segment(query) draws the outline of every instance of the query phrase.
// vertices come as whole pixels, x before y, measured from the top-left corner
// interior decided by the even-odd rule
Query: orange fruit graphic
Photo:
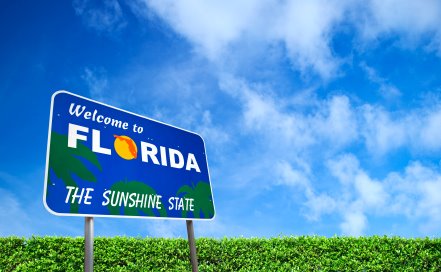
[[[114,147],[118,155],[122,158],[128,160],[136,159],[137,157],[137,151],[138,153],[137,147],[135,143],[130,137],[126,136],[122,136],[114,135],[115,139],[114,143]]]

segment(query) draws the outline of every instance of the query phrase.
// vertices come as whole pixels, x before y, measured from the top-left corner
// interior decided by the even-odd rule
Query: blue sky
[[[396,235],[408,237],[440,236],[441,229],[441,3],[435,0],[415,1],[382,0],[358,1],[208,1],[111,0],[39,1],[18,1],[3,2],[0,12],[0,131],[0,236],[30,236],[37,235],[83,236],[83,219],[50,215],[42,204],[50,98],[55,91],[62,89],[196,132],[205,138],[217,215],[214,221],[195,223],[196,236],[221,237],[229,236],[268,237],[283,235]],[[97,218],[94,232],[99,236],[127,235],[132,236],[185,237],[185,224],[181,221]]]

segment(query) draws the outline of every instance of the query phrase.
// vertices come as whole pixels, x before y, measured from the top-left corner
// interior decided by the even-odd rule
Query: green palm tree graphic
[[[89,162],[101,171],[101,166],[97,158],[96,154],[83,144],[79,143],[77,144],[77,148],[68,148],[68,139],[67,135],[62,135],[52,131],[51,135],[49,161],[49,167],[59,179],[61,179],[66,186],[71,186],[78,187],[73,177],[73,174],[84,180],[92,182],[96,182],[97,180],[93,173],[88,169],[84,163],[84,159]],[[70,205],[70,213],[78,213],[78,202]],[[50,175],[48,175],[48,180],[47,184],[48,188],[52,184]]]
[[[149,186],[141,182],[137,181],[122,181],[115,183],[111,186],[110,190],[114,191],[114,195],[116,192],[125,193],[134,193],[148,195],[156,195],[156,191]],[[126,215],[135,216],[142,215],[140,212],[142,211],[145,215],[150,216],[155,216],[153,208],[145,207],[145,208],[133,206],[134,207],[127,206],[123,206],[123,212],[121,213],[122,208],[118,205],[114,206],[108,205],[109,212],[113,215],[118,215],[122,214]],[[163,204],[161,200],[159,207],[162,209],[157,209],[161,217],[166,217],[167,213]]]
[[[214,215],[214,208],[211,190],[209,183],[201,181],[195,186],[191,187],[187,185],[182,186],[177,192],[177,196],[184,195],[182,196],[186,198],[190,198],[194,199],[194,210],[193,212],[194,218],[201,218],[201,211],[205,219],[206,218],[212,218]],[[187,217],[187,211],[183,209],[182,213],[182,217]]]

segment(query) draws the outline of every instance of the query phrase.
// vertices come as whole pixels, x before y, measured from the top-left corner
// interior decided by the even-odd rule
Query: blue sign
[[[200,136],[194,133],[64,91],[57,91],[52,97],[48,141],[46,169],[43,201],[47,210],[55,215],[80,216],[165,218],[182,219],[213,219],[215,212],[204,142]]]

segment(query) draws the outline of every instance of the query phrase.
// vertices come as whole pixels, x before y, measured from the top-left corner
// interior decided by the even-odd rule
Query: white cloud
[[[8,236],[12,235],[21,236],[30,236],[33,230],[30,226],[31,218],[27,215],[26,208],[22,205],[20,200],[14,194],[7,190],[0,188],[0,194],[2,197],[2,205],[0,205],[0,221],[3,222],[0,226],[0,236]]]
[[[424,116],[420,133],[421,142],[422,146],[428,149],[436,150],[440,150],[441,146],[441,107],[440,107],[430,112],[428,112],[426,116]]]
[[[335,211],[341,215],[343,220],[340,226],[343,234],[357,236],[363,234],[368,227],[368,216],[374,215],[379,216],[395,215],[404,216],[408,220],[417,221],[422,233],[435,233],[440,230],[439,226],[441,213],[441,201],[438,193],[441,188],[441,169],[426,166],[419,162],[410,163],[402,173],[391,172],[383,180],[377,180],[371,177],[366,171],[361,168],[357,158],[351,154],[347,154],[327,163],[330,171],[342,185],[337,192],[338,196],[330,196],[339,201]]]
[[[353,0],[335,1],[316,0],[308,1],[231,1],[203,1],[197,0],[181,1],[138,0],[126,4],[134,14],[153,20],[158,17],[165,22],[177,33],[187,39],[198,53],[231,72],[231,61],[239,62],[243,59],[241,48],[246,47],[248,51],[264,49],[265,55],[271,55],[270,51],[277,47],[282,47],[285,55],[272,57],[284,59],[288,57],[294,70],[300,71],[304,76],[317,75],[326,81],[340,74],[340,66],[348,56],[337,56],[332,47],[333,38],[343,27],[352,26],[363,34],[353,45],[369,46],[380,38],[396,35],[402,38],[401,44],[408,46],[424,43],[427,49],[436,51],[441,55],[441,31],[438,27],[441,23],[441,4],[436,0],[415,1],[409,0],[372,0],[361,3]],[[89,0],[75,0],[73,4],[76,13],[81,16],[87,25],[99,31],[117,31],[123,29],[127,24],[122,6],[118,0],[107,0],[98,5]],[[387,97],[399,95],[399,90],[392,85],[384,82],[380,86],[380,92]],[[260,62],[262,54],[257,54],[252,61],[256,63]]]
[[[360,4],[353,1],[297,1],[279,2],[259,1],[225,2],[140,0],[138,4],[163,20],[175,31],[187,39],[199,55],[208,59],[209,64],[189,63],[148,71],[141,69],[120,76],[118,100],[133,104],[143,104],[143,110],[164,121],[195,130],[218,145],[219,150],[238,143],[232,136],[232,130],[238,138],[245,137],[256,147],[236,151],[227,164],[230,173],[221,186],[247,191],[241,200],[254,197],[270,186],[277,185],[301,192],[305,209],[304,216],[310,220],[318,220],[323,214],[336,213],[342,217],[341,232],[350,235],[360,235],[368,229],[368,215],[393,214],[426,219],[425,227],[434,226],[439,212],[437,199],[432,190],[439,190],[438,172],[423,166],[409,166],[404,173],[390,173],[387,179],[371,176],[361,165],[356,156],[346,153],[352,144],[361,145],[360,149],[375,157],[386,157],[400,149],[406,149],[416,153],[432,152],[436,154],[441,148],[440,112],[438,107],[428,109],[414,108],[404,112],[392,112],[376,104],[358,105],[346,95],[330,95],[322,100],[313,95],[299,95],[297,90],[287,90],[292,94],[280,96],[272,85],[259,84],[236,75],[234,65],[228,67],[232,59],[240,63],[243,57],[237,50],[249,49],[262,50],[248,65],[258,63],[262,55],[269,54],[274,47],[283,49],[283,54],[273,57],[283,59],[288,58],[294,69],[300,71],[306,77],[317,74],[326,81],[338,75],[342,60],[332,51],[331,42],[343,23],[363,29],[362,45],[370,45],[380,38],[397,35],[403,37],[402,44],[419,43],[422,36],[429,35],[430,44],[437,50],[441,48],[439,40],[440,5],[435,1],[372,1]],[[388,100],[400,95],[400,91],[371,67],[362,65],[370,81],[378,85],[378,91]],[[83,76],[96,96],[102,95],[108,86],[116,86],[96,71],[88,69]],[[335,186],[329,191],[314,185],[316,170],[324,163],[328,166],[327,170],[335,179]],[[156,222],[150,229],[151,234],[172,236],[178,233],[173,224]],[[227,120],[216,119],[215,106],[221,104],[225,112],[234,108],[234,118]],[[219,83],[220,93],[206,91],[213,89],[202,81],[207,78]],[[228,96],[229,103],[217,100],[218,96]],[[361,25],[353,20],[361,16],[365,19]],[[275,180],[268,178],[269,173],[277,175]],[[123,16],[116,9],[115,18]],[[420,182],[416,187],[411,177]],[[114,22],[103,18],[101,22]],[[346,154],[335,158],[337,154]]]
[[[291,186],[294,187],[298,187],[302,190],[310,191],[310,183],[306,173],[309,172],[307,168],[309,166],[305,165],[299,170],[291,168],[293,167],[286,161],[280,161],[275,165],[276,172],[279,176],[275,184]]]
[[[404,215],[413,220],[419,220],[419,226],[423,233],[436,233],[439,229],[441,221],[441,198],[438,196],[441,189],[441,169],[423,165],[421,162],[413,162],[406,167],[404,173],[390,173],[385,180],[394,197],[391,201],[392,207],[392,212]]]
[[[308,75],[312,72],[319,75],[325,80],[332,78],[339,74],[339,67],[342,61],[332,50],[332,39],[342,26],[348,25],[353,26],[362,33],[359,43],[363,46],[375,43],[378,38],[396,35],[402,37],[403,46],[411,46],[422,41],[428,36],[432,37],[426,47],[441,52],[441,32],[438,26],[441,24],[441,4],[435,0],[418,1],[382,0],[373,0],[364,2],[350,1],[325,1],[321,0],[277,2],[263,1],[186,1],[175,1],[141,0],[137,3],[142,11],[148,7],[148,13],[154,12],[177,32],[189,40],[201,54],[218,63],[222,63],[229,54],[233,52],[236,45],[245,44],[255,44],[255,48],[259,48],[263,45],[269,48],[280,43],[286,50],[286,55],[290,60],[295,70],[301,71],[303,75]],[[380,91],[387,96],[395,96],[400,92],[391,85],[383,84]]]
[[[282,185],[301,192],[305,199],[303,204],[304,208],[303,214],[309,221],[318,221],[323,214],[328,214],[334,211],[337,205],[336,200],[324,193],[316,194],[308,176],[310,173],[309,165],[298,159],[296,161],[297,170],[291,164],[286,161],[281,161],[276,164],[275,169],[276,174],[278,177],[276,181],[276,185]]]
[[[357,201],[362,209],[367,208],[376,208],[380,207],[386,203],[388,196],[382,183],[369,177],[367,173],[361,169],[358,159],[353,154],[345,154],[327,162],[328,169],[333,176],[336,177],[342,186],[343,191],[347,192],[351,192],[352,196],[344,201]]]
[[[341,230],[344,235],[353,236],[362,236],[367,226],[367,219],[365,215],[359,210],[349,210],[343,214],[343,221],[340,225]]]
[[[73,0],[73,6],[77,15],[81,16],[86,25],[90,27],[99,31],[103,31],[108,32],[117,31],[123,28],[126,24],[122,10],[118,0],[110,0],[98,1],[99,4],[97,5],[90,0]]]
[[[361,235],[367,227],[368,223],[365,213],[368,212],[374,213],[383,208],[387,203],[389,197],[383,182],[372,179],[365,171],[360,168],[360,164],[357,158],[352,154],[345,154],[333,160],[328,161],[327,165],[331,174],[340,182],[341,186],[339,192],[339,205],[337,210],[344,219],[340,226],[342,233],[346,235],[357,236]]]
[[[417,214],[421,217],[425,218],[427,220],[419,226],[425,232],[433,233],[437,233],[439,230],[441,222],[441,199],[439,196],[439,192],[441,192],[441,175],[438,174],[437,180],[426,181],[422,183],[419,187],[422,197],[421,201],[418,203],[417,210],[418,208]]]
[[[285,102],[291,99],[284,97],[278,97],[270,93],[272,90],[270,86],[254,85],[241,80],[230,77],[224,77],[221,82],[220,88],[234,97],[241,101],[243,107],[242,112],[244,127],[251,132],[259,132],[269,137],[273,140],[275,145],[279,146],[283,143],[287,147],[291,147],[299,152],[308,148],[325,143],[329,144],[337,150],[357,140],[358,135],[357,128],[358,126],[356,112],[352,107],[347,96],[339,95],[333,96],[328,99],[311,102],[311,113],[305,115],[304,108],[294,109]],[[277,135],[276,139],[273,135]]]
[[[307,120],[303,118],[300,114],[283,112],[278,106],[276,102],[270,97],[252,92],[248,92],[245,97],[244,114],[244,121],[247,128],[252,131],[256,130],[273,135],[278,135],[283,142],[290,143],[299,148],[305,147],[313,143],[314,139],[308,126]]]
[[[356,8],[352,11],[352,22],[359,31],[361,39],[358,44],[365,48],[376,44],[383,39],[387,39],[391,37],[399,41],[394,44],[406,49],[423,48],[429,52],[434,52],[441,57],[441,30],[439,26],[441,23],[441,3],[436,0],[412,1],[414,0],[370,0],[355,6]]]
[[[307,113],[302,106],[299,110],[289,104],[291,100],[279,97],[273,93],[270,86],[251,84],[246,81],[229,76],[221,78],[220,89],[241,104],[240,113],[234,120],[238,122],[235,127],[242,129],[237,137],[251,137],[265,142],[252,154],[238,154],[228,166],[233,174],[222,174],[223,179],[228,179],[223,186],[242,190],[246,188],[246,195],[241,196],[242,201],[258,196],[269,187],[274,185],[283,186],[301,193],[302,199],[302,214],[309,220],[316,221],[326,214],[336,214],[341,216],[342,220],[340,227],[342,234],[359,235],[367,231],[369,226],[368,218],[372,215],[380,216],[397,215],[408,218],[412,215],[427,221],[422,227],[434,226],[434,218],[439,211],[434,204],[436,200],[430,196],[426,197],[428,188],[436,189],[437,183],[428,183],[414,192],[408,191],[405,187],[413,187],[402,182],[391,184],[390,178],[382,179],[374,178],[363,168],[355,155],[344,153],[352,143],[361,143],[373,156],[386,156],[400,148],[406,148],[420,152],[425,152],[437,144],[421,136],[422,131],[430,131],[431,125],[436,124],[438,108],[426,109],[415,108],[407,112],[391,112],[377,105],[365,104],[357,107],[353,105],[348,97],[343,95],[335,95],[323,100],[317,99],[309,104]],[[316,180],[314,169],[323,165],[321,161],[327,161],[328,171],[336,180],[336,185],[332,191],[319,191],[313,185]],[[229,143],[232,139],[217,126],[211,131],[212,121],[211,111],[206,110],[201,113],[205,129],[200,129],[210,137],[218,138],[220,142]],[[426,209],[430,217],[421,215],[412,205]],[[424,170],[413,175],[420,178],[424,177]],[[275,173],[276,179],[268,179],[268,173]],[[339,153],[344,154],[330,161]],[[322,150],[321,146],[329,146]],[[394,173],[399,176],[403,174]]]
[[[307,196],[307,200],[303,204],[306,210],[302,213],[308,220],[313,221],[318,221],[322,215],[334,213],[338,206],[338,201],[334,198],[324,193],[318,194],[312,193]]]
[[[85,68],[83,73],[82,78],[88,86],[90,95],[95,99],[99,100],[103,100],[104,97],[108,87],[108,80],[105,71],[102,70],[104,69],[95,69]]]
[[[356,115],[357,121],[356,127],[360,128],[360,134],[367,149],[370,153],[376,156],[382,156],[390,154],[398,149],[403,148],[420,153],[437,153],[441,148],[441,144],[438,140],[441,136],[441,128],[439,125],[441,122],[441,117],[440,102],[435,102],[436,106],[429,108],[414,108],[404,112],[392,112],[387,110],[383,107],[377,105],[365,104],[357,108],[352,114]]]
[[[361,108],[361,112],[363,120],[360,126],[362,129],[362,134],[368,150],[375,155],[383,155],[405,145],[408,141],[408,130],[412,130],[413,124],[408,124],[406,118],[406,117],[396,120],[392,120],[390,113],[384,110],[383,108],[366,104]]]
[[[205,110],[202,114],[202,120],[200,120],[200,124],[196,126],[195,130],[203,137],[205,142],[209,142],[214,144],[217,146],[221,146],[227,142],[229,141],[230,135],[228,132],[213,124],[211,112],[207,110]]]
[[[376,104],[354,105],[346,95],[334,95],[326,99],[318,99],[314,97],[305,115],[305,108],[291,107],[287,103],[298,95],[278,97],[272,86],[259,85],[237,77],[226,59],[234,58],[241,63],[241,57],[235,50],[245,44],[255,44],[259,49],[266,48],[262,53],[269,53],[269,48],[281,45],[286,48],[286,54],[295,68],[307,75],[312,70],[324,79],[331,78],[338,73],[340,60],[333,54],[330,42],[341,26],[347,24],[363,30],[364,38],[358,42],[368,44],[385,35],[395,34],[419,37],[426,34],[434,41],[438,28],[440,5],[435,1],[397,1],[393,0],[358,3],[354,1],[328,1],[316,0],[307,2],[293,1],[273,3],[268,1],[220,2],[216,1],[206,2],[194,0],[189,2],[175,1],[138,0],[138,5],[148,12],[148,19],[154,13],[193,45],[201,55],[216,63],[212,76],[219,81],[220,89],[238,101],[242,108],[242,122],[247,133],[258,133],[268,140],[277,134],[275,142],[269,141],[269,145],[286,145],[288,150],[310,150],[319,146],[331,147],[331,153],[338,152],[355,143],[362,143],[371,155],[382,157],[403,148],[419,152],[429,152],[441,149],[441,144],[436,140],[441,134],[437,124],[440,118],[435,112],[423,109],[413,109],[408,112],[393,113]],[[198,84],[192,80],[182,82],[182,78],[188,78],[188,69],[176,69],[163,80],[162,93],[169,96],[171,90],[182,99],[185,94],[202,94],[198,89]],[[362,67],[371,81],[376,84],[381,95],[390,100],[400,96],[400,90],[363,62]],[[186,126],[208,113],[197,101],[182,114],[169,113],[160,108],[158,112],[164,116],[186,116],[187,123],[177,121]],[[213,130],[207,125],[206,133],[222,140],[229,138],[221,133],[222,128]],[[175,88],[170,86],[180,86],[179,92],[175,92]],[[218,71],[225,71],[222,76]]]
[[[146,5],[165,21],[177,32],[189,40],[201,54],[214,61],[222,63],[229,51],[234,49],[234,45],[245,43],[263,44],[270,47],[276,44],[281,44],[286,48],[287,54],[295,69],[307,74],[311,71],[319,75],[324,79],[328,79],[337,73],[339,62],[330,49],[331,32],[338,23],[343,20],[347,1],[327,1],[317,0],[305,2],[299,1],[278,2],[262,1],[182,1],[171,2],[152,0],[139,1],[142,8]]]
[[[396,184],[392,185],[387,179],[375,179],[363,168],[355,155],[344,153],[348,145],[359,142],[374,156],[386,156],[400,148],[406,148],[419,152],[427,152],[429,140],[421,137],[420,131],[426,131],[437,119],[437,109],[424,109],[416,108],[404,113],[390,112],[380,106],[368,104],[354,107],[348,97],[341,95],[336,95],[327,99],[314,101],[308,109],[307,113],[302,109],[298,111],[289,107],[282,99],[273,94],[268,86],[250,84],[243,80],[229,78],[223,80],[220,88],[242,102],[242,118],[246,135],[261,136],[265,140],[264,155],[273,154],[273,158],[276,162],[270,171],[267,167],[254,173],[255,180],[265,176],[268,171],[276,173],[277,179],[271,184],[286,187],[301,193],[303,197],[303,215],[309,220],[319,220],[323,214],[337,213],[342,217],[341,230],[344,235],[362,235],[368,228],[368,216],[374,215],[383,216],[392,214],[406,216],[419,214],[417,210],[409,207],[414,204],[425,208],[432,214],[437,214],[438,210],[434,208],[432,197],[427,198],[423,188],[419,189],[416,196],[412,192],[404,191]],[[333,158],[341,152],[345,154],[334,159],[329,159],[326,164],[330,173],[338,182],[332,191],[320,192],[312,185],[316,178],[313,169],[323,164],[312,161]],[[424,173],[420,172],[415,175],[422,179]],[[428,183],[428,188],[436,188],[435,184]],[[417,202],[412,199],[416,197],[425,199]],[[321,151],[320,146],[328,146]],[[420,116],[417,122],[415,116]],[[433,222],[433,217],[428,221]]]
[[[441,136],[441,126],[438,125],[441,123],[441,105],[438,101],[435,106],[428,108],[414,108],[404,112],[391,112],[382,107],[369,104],[365,104],[359,108],[359,125],[363,139],[369,152],[376,156],[381,156],[386,155],[400,148],[404,148],[421,153],[437,153],[441,148],[441,144],[438,140]]]
[[[251,132],[259,132],[270,137],[275,140],[277,145],[284,143],[297,148],[303,148],[312,144],[314,140],[311,131],[308,127],[308,121],[300,114],[293,112],[284,111],[282,107],[284,103],[267,94],[263,90],[260,94],[258,89],[263,89],[263,86],[253,86],[242,80],[239,80],[232,77],[226,77],[221,80],[220,85],[221,90],[225,91],[240,101],[243,107],[242,114],[244,128]],[[277,139],[272,136],[277,134]]]
[[[440,32],[439,26],[441,23],[441,3],[436,0],[413,1],[411,0],[370,0],[365,5],[370,15],[364,22],[361,29],[364,37],[371,40],[380,37],[392,34],[396,34],[403,35],[407,43],[416,41],[424,34],[435,34],[439,36]],[[435,41],[440,50],[439,37],[435,36]]]
[[[368,207],[372,207],[381,208],[386,203],[388,196],[385,190],[384,186],[381,182],[371,179],[364,171],[359,171],[355,177],[354,183],[356,190],[364,204]]]
[[[393,85],[389,83],[386,79],[380,76],[374,68],[370,67],[365,63],[361,63],[361,67],[366,73],[369,80],[379,86],[379,90],[378,90],[381,96],[387,100],[391,101],[401,96],[401,94],[400,90]]]
[[[344,14],[346,7],[346,1],[327,1],[315,0],[313,1],[289,1],[284,5],[282,4],[279,10],[280,14],[276,15],[272,14],[270,15],[278,18],[275,23],[274,32],[276,39],[284,43],[288,51],[288,54],[291,60],[300,71],[306,71],[311,68],[325,79],[330,78],[335,75],[338,69],[339,62],[337,58],[333,56],[329,45],[332,31],[336,25],[344,19]]]
[[[322,102],[318,111],[317,115],[311,125],[311,129],[316,130],[317,137],[324,137],[334,146],[340,148],[355,141],[358,136],[358,126],[356,118],[356,114],[353,109],[347,96],[341,95],[336,95]]]
[[[353,179],[359,171],[359,161],[354,155],[350,154],[345,154],[334,160],[329,160],[327,163],[328,168],[333,176],[337,178],[339,182],[346,186],[353,183]]]
[[[189,1],[165,1],[149,0],[144,2],[177,31],[194,43],[204,54],[210,58],[217,59],[228,44],[237,39],[248,26],[253,19],[257,19],[256,14],[259,8],[259,4],[253,1],[199,1],[195,0]]]

